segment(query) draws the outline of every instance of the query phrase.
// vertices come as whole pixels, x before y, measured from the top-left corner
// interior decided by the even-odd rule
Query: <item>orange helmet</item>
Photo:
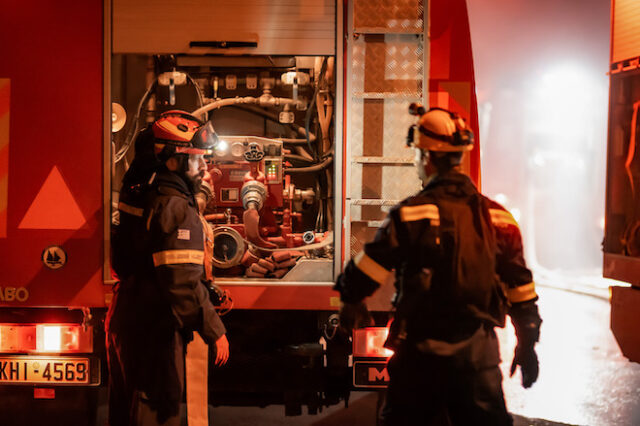
[[[410,114],[419,116],[419,120],[417,125],[411,127],[409,133],[407,140],[407,145],[429,151],[444,152],[462,152],[471,150],[473,148],[474,140],[473,132],[468,128],[464,120],[457,114],[441,108],[434,107],[425,112],[425,109],[421,105],[413,104],[410,107]]]
[[[210,121],[203,124],[203,122],[187,112],[176,110],[171,110],[162,113],[158,119],[153,123],[152,128],[156,152],[158,152],[169,149],[171,155],[178,154],[200,154],[207,155],[212,153],[218,139],[214,129]]]

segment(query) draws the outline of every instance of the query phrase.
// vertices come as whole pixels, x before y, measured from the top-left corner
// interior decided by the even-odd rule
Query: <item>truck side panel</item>
[[[429,30],[430,48],[429,91],[429,104],[432,108],[436,106],[454,111],[464,118],[474,132],[475,138],[475,146],[464,165],[465,171],[476,183],[480,185],[480,150],[478,117],[472,49],[466,0],[431,0],[430,5],[430,26]]]
[[[5,5],[0,16],[0,81],[5,92],[2,115],[5,132],[8,124],[8,141],[1,151],[4,162],[1,172],[4,181],[0,188],[0,205],[6,213],[6,228],[0,231],[0,262],[2,266],[0,306],[105,306],[102,287],[103,237],[103,5],[101,0],[77,2],[52,2],[32,0]],[[10,86],[10,100],[6,101],[6,88]],[[45,267],[43,257],[54,269]],[[45,250],[52,245],[63,250],[55,249]]]

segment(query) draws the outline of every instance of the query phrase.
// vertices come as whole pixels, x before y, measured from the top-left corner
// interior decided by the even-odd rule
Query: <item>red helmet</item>
[[[206,155],[211,154],[218,139],[214,129],[210,121],[203,124],[203,122],[187,112],[176,110],[163,112],[160,116],[152,125],[152,129],[155,141],[155,147],[157,152],[170,148],[171,155],[178,154],[201,154]]]

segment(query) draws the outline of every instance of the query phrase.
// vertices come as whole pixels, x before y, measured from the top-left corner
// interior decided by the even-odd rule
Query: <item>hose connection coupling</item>
[[[241,195],[244,209],[247,210],[252,208],[258,211],[261,210],[267,197],[267,190],[264,184],[256,180],[246,181],[241,190]]]

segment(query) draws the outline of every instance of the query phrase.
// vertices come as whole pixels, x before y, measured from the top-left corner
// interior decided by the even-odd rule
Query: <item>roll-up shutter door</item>
[[[611,62],[616,63],[630,59],[640,57],[640,1],[636,0],[614,0],[613,5],[612,44]]]
[[[192,54],[219,53],[269,55],[335,55],[336,5],[335,0],[119,0],[113,0],[113,53],[188,53]],[[194,42],[205,45],[209,42],[209,47],[193,47]]]

